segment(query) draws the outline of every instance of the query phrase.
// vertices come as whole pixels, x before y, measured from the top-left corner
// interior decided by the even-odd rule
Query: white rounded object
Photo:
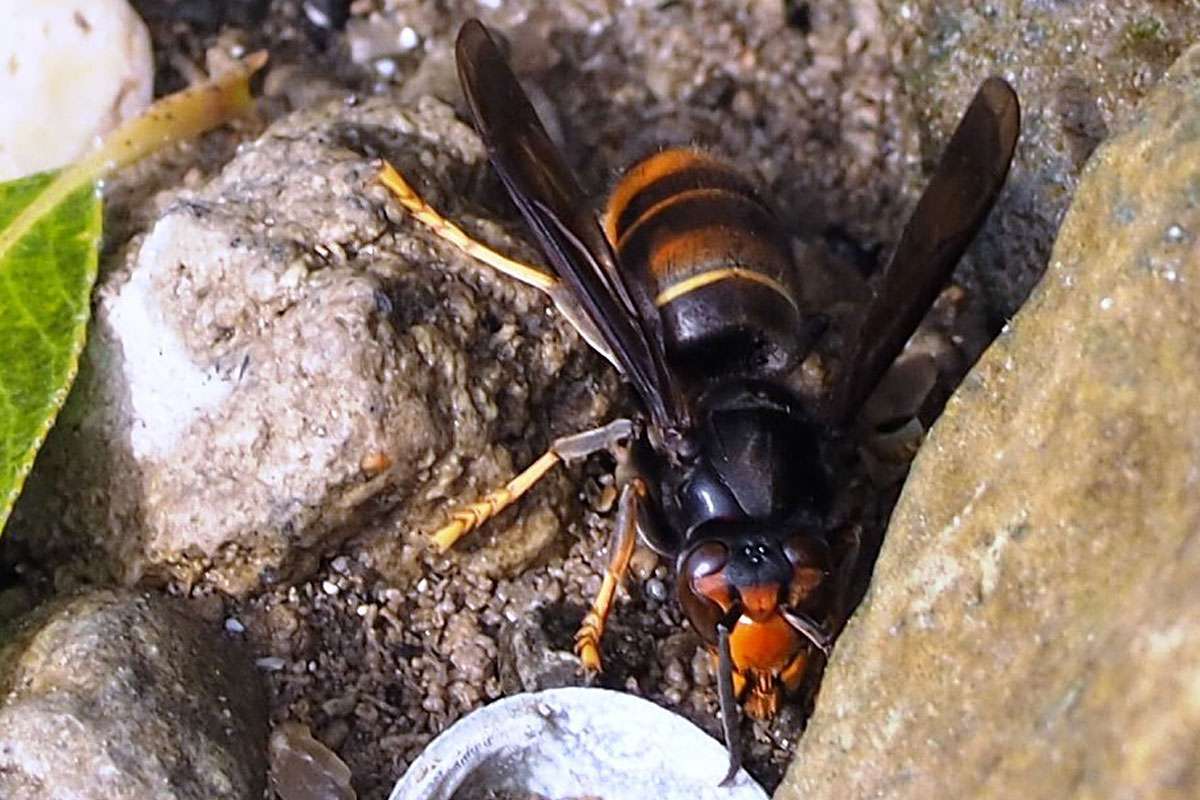
[[[391,793],[390,800],[451,800],[460,789],[482,794],[488,789],[537,794],[553,799],[591,797],[607,800],[650,798],[657,800],[767,800],[768,794],[742,770],[731,787],[719,787],[729,762],[725,748],[687,720],[644,699],[618,692],[593,688],[564,688],[507,697],[467,715],[434,740],[410,767]]]
[[[0,181],[67,164],[89,150],[98,137],[112,130],[122,121],[141,112],[152,100],[154,66],[148,29],[125,0],[0,0]]]

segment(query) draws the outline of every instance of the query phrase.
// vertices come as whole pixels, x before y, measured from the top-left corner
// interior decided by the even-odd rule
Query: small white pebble
[[[398,39],[398,44],[402,51],[406,51],[411,50],[419,44],[419,37],[416,31],[412,27],[406,26],[401,30]]]
[[[1164,278],[1168,281],[1173,282],[1177,279],[1177,274],[1175,270],[1171,269],[1166,269],[1163,273]]]
[[[312,3],[303,3],[303,10],[309,21],[319,28],[328,28],[332,27],[332,22],[327,14],[320,8]]]
[[[348,573],[349,569],[349,559],[343,555],[333,559],[330,565],[333,570],[344,575]]]
[[[224,627],[227,632],[235,634],[242,634],[245,630],[244,625],[237,619],[233,617],[228,617],[224,623]]]
[[[1172,242],[1177,242],[1182,241],[1185,237],[1186,232],[1179,224],[1172,224],[1167,228],[1166,235],[1167,239]]]
[[[275,656],[260,657],[255,661],[256,667],[263,671],[272,672],[282,671],[286,665],[286,660],[281,657]]]
[[[377,73],[382,77],[389,78],[393,76],[397,70],[397,66],[394,60],[387,58],[383,58],[376,61],[374,66]]]
[[[1099,305],[1101,309],[1106,311],[1111,309],[1115,303],[1111,297],[1106,297],[1101,299]]]
[[[360,617],[366,617],[370,610],[370,606],[363,604],[359,604],[356,609],[356,615]]]
[[[327,594],[331,596],[337,596],[340,591],[339,587],[333,582],[325,579],[322,583],[322,590]]]

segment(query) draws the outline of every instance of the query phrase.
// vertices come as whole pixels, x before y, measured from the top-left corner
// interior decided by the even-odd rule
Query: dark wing
[[[653,317],[645,313],[645,304],[636,304],[617,267],[616,259],[582,190],[548,135],[512,71],[485,27],[474,18],[463,25],[457,38],[456,57],[461,85],[492,163],[555,270],[575,296],[642,399],[659,431],[681,431],[686,422],[686,411],[665,360],[657,313],[650,304]]]
[[[1009,84],[999,77],[989,78],[981,85],[950,140],[930,184],[922,195],[880,280],[845,368],[846,374],[832,395],[831,416],[845,424],[856,414],[926,314],[988,214],[1006,178],[1019,133],[1020,117],[1018,98]]]

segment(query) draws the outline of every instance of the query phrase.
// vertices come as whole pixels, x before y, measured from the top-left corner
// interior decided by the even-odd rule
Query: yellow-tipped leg
[[[432,539],[439,552],[445,552],[459,539],[499,513],[516,501],[562,459],[552,448],[544,454],[528,468],[519,474],[503,487],[487,494],[481,500],[463,507],[452,514],[452,521],[435,532]]]
[[[627,571],[637,538],[638,501],[645,496],[645,484],[639,477],[623,486],[619,501],[618,511],[608,547],[609,559],[599,592],[575,636],[575,651],[581,660],[584,670],[589,673],[598,673],[603,668],[600,653],[600,642],[617,588]]]
[[[617,419],[599,428],[591,429],[555,440],[550,449],[529,467],[501,488],[491,492],[478,501],[462,508],[452,514],[452,521],[435,532],[432,537],[435,547],[441,552],[446,551],[459,539],[499,513],[517,500],[561,461],[571,462],[585,458],[594,452],[623,446],[635,432],[633,423],[626,419]]]
[[[385,162],[378,178],[414,217],[430,228],[433,233],[472,257],[506,275],[544,292],[585,341],[617,368],[622,368],[588,314],[583,310],[570,290],[554,275],[536,267],[509,258],[473,239],[460,228],[437,212],[422,198],[390,163]]]
[[[560,283],[555,276],[537,268],[509,258],[473,239],[460,228],[432,208],[408,183],[390,163],[385,162],[378,179],[396,196],[398,200],[414,217],[427,226],[438,236],[472,257],[508,276],[548,293]]]

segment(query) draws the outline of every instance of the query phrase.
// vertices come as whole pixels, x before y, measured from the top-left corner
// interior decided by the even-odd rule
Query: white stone
[[[767,794],[742,770],[730,787],[718,786],[729,764],[725,748],[689,721],[649,701],[623,693],[593,688],[565,688],[508,697],[470,713],[434,740],[412,764],[391,793],[390,800],[451,800],[459,790],[485,788],[533,793],[550,797],[652,798],[656,800],[767,800]]]
[[[144,23],[124,0],[0,0],[0,181],[67,164],[89,150],[95,141],[123,121],[139,113],[151,102],[154,68],[149,35]]]
[[[204,237],[187,218],[172,214],[159,222],[143,243],[131,277],[105,306],[107,321],[121,347],[129,403],[137,421],[130,432],[132,454],[138,458],[165,458],[173,452],[178,440],[196,419],[219,408],[232,395],[235,385],[223,379],[215,369],[197,365],[172,321],[164,317],[160,285],[169,285],[169,275],[183,259],[206,249]],[[218,249],[226,243],[219,233],[212,233],[208,246]]]

